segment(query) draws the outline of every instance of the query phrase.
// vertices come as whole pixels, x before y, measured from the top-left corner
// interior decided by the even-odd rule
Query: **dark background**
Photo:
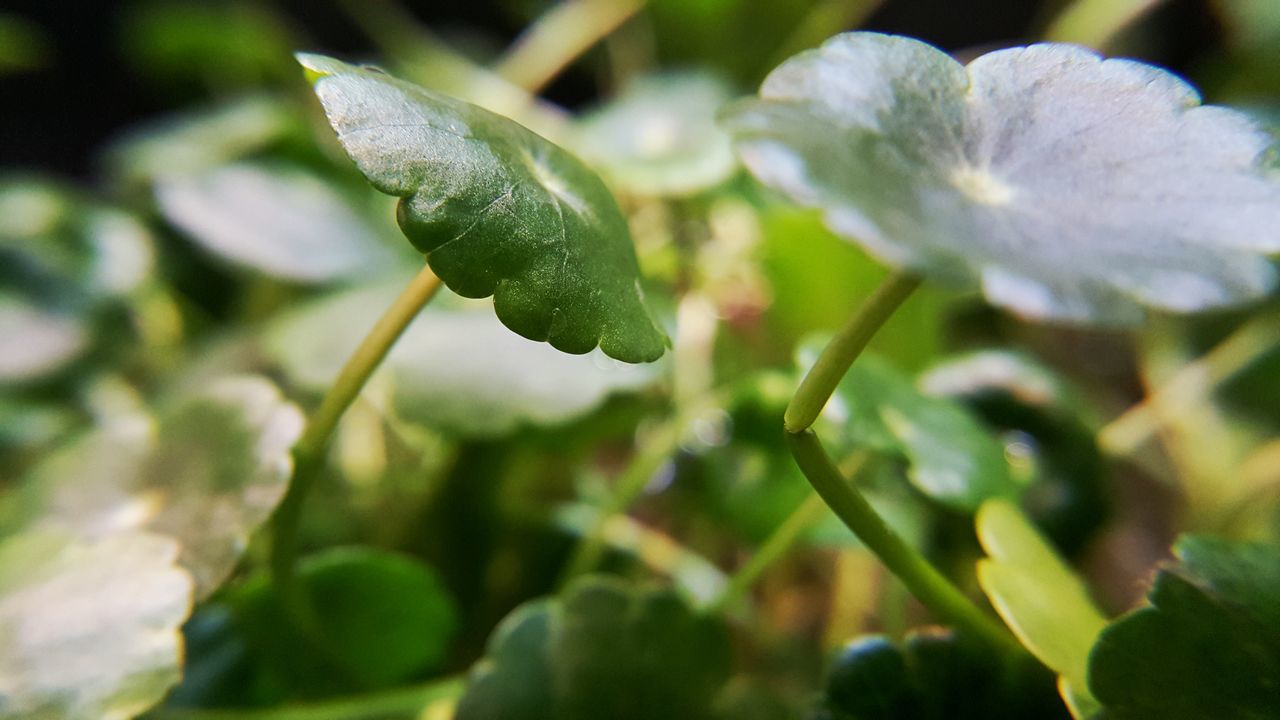
[[[50,46],[48,65],[37,70],[0,77],[0,167],[43,171],[90,180],[94,173],[95,151],[108,139],[141,120],[181,106],[203,95],[203,89],[157,82],[139,69],[125,48],[121,36],[138,2],[95,2],[91,0],[5,0],[0,10],[29,19],[43,31]],[[887,0],[862,28],[915,36],[951,51],[1028,41],[1060,2],[1024,0]],[[1160,42],[1140,47],[1142,57],[1194,77],[1202,59],[1216,50],[1221,34],[1205,0],[1172,0],[1142,24]],[[401,5],[438,32],[481,36],[498,43],[510,41],[528,20],[514,2],[439,0],[404,0]],[[331,0],[280,0],[270,5],[284,18],[291,36],[308,49],[360,57],[374,53],[367,39]],[[592,97],[590,78],[570,72],[546,92],[551,99],[571,107]],[[227,0],[209,0],[205,5],[225,5]]]

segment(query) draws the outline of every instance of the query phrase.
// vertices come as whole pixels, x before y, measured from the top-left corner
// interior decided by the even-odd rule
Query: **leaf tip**
[[[293,55],[295,59],[302,67],[306,78],[309,83],[314,84],[322,78],[336,74],[344,64],[333,58],[318,54],[302,52],[298,52]]]

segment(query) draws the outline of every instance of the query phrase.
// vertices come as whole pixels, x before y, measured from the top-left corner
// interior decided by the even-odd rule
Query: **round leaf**
[[[639,78],[632,82],[619,97],[584,118],[576,147],[584,159],[601,170],[614,186],[641,195],[688,195],[714,186],[727,179],[735,168],[735,160],[728,136],[716,125],[716,113],[730,98],[729,88],[713,76],[695,73],[676,73]]]
[[[1043,44],[992,52],[964,66],[937,49],[912,39],[869,33],[848,33],[788,60],[765,79],[760,98],[739,104],[727,115],[743,160],[755,175],[800,203],[823,209],[828,226],[891,264],[949,281],[980,284],[989,301],[1028,317],[1094,323],[1128,323],[1141,319],[1143,305],[1183,313],[1262,298],[1275,286],[1276,274],[1263,253],[1280,251],[1280,184],[1261,164],[1272,139],[1243,114],[1217,107],[1201,107],[1196,91],[1171,73],[1133,61],[1108,59],[1074,45]]]
[[[192,580],[173,564],[179,550],[173,540],[143,533],[122,533],[87,545],[55,531],[38,531],[12,536],[0,544],[0,700],[0,719],[58,718],[64,720],[126,720],[153,706],[180,677],[182,649],[180,627],[192,608]]]
[[[156,183],[158,206],[167,219],[209,252],[240,265],[289,280],[318,283],[369,274],[390,266],[391,254],[339,193],[312,175],[293,168],[238,164],[215,168],[198,174],[164,176]]]
[[[442,662],[457,626],[457,608],[433,570],[406,556],[368,548],[336,548],[303,560],[298,569],[299,579],[313,605],[333,656],[341,658],[344,668],[326,667],[322,658],[299,659],[297,649],[307,644],[307,639],[298,633],[266,577],[243,587],[236,596],[236,616],[255,655],[292,688],[305,695],[327,695],[341,690],[345,673],[353,673],[365,687],[388,687],[435,668]]]
[[[660,717],[678,720],[710,718],[711,702],[728,675],[729,651],[726,629],[714,618],[698,615],[670,591],[640,591],[614,580],[587,578],[570,585],[561,598],[536,601],[517,609],[500,624],[490,641],[485,659],[475,667],[467,692],[457,707],[457,720],[592,720],[605,717],[617,720],[639,720]]]
[[[458,294],[476,299],[493,295],[496,315],[513,331],[570,353],[582,354],[599,345],[607,355],[629,362],[647,362],[661,357],[667,339],[646,311],[638,281],[638,266],[625,219],[601,180],[567,152],[513,122],[475,106],[393,79],[383,73],[315,55],[299,55],[341,144],[372,184],[383,192],[400,197],[398,220],[407,238],[426,256],[433,270]]]
[[[156,420],[133,416],[87,434],[34,468],[29,485],[36,506],[28,512],[36,523],[55,526],[92,540],[132,529],[144,529],[176,538],[182,545],[180,561],[196,577],[198,597],[206,596],[227,578],[239,560],[253,532],[266,521],[283,496],[293,467],[290,451],[302,431],[303,419],[299,409],[284,400],[272,383],[257,377],[233,377],[220,379],[162,411]]]
[[[641,388],[653,381],[656,373],[649,367],[623,364],[597,352],[583,356],[567,355],[509,333],[490,312],[477,309],[446,309],[440,299],[417,317],[391,351],[380,372],[393,383],[395,409],[404,417],[448,432],[469,436],[498,436],[528,425],[554,425],[576,418],[596,408],[611,393]],[[396,287],[387,285],[349,291],[318,302],[282,319],[268,335],[268,349],[295,381],[318,392],[326,389],[379,313],[395,297]]]

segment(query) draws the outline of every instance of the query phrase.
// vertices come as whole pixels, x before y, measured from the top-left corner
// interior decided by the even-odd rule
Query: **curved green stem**
[[[837,470],[812,430],[787,434],[788,445],[800,468],[815,490],[835,513],[917,598],[941,618],[1000,649],[1015,655],[1024,654],[1022,648],[1003,627],[974,604],[884,521],[864,497]]]
[[[420,686],[394,689],[362,696],[340,698],[326,701],[273,708],[223,709],[160,708],[145,716],[150,720],[373,720],[394,715],[415,715],[432,703],[457,698],[465,691],[465,679],[459,676],[434,681]]]
[[[329,441],[340,419],[399,337],[413,319],[440,288],[441,282],[424,262],[424,267],[379,319],[344,366],[315,413],[309,418],[303,435],[293,449],[294,475],[287,492],[273,518],[270,564],[273,580],[283,600],[306,629],[315,626],[314,619],[294,588],[293,573],[298,547],[298,527],[303,503],[322,467]]]
[[[850,320],[832,339],[801,383],[784,415],[784,426],[789,433],[800,432],[810,427],[819,415],[842,378],[872,337],[921,283],[921,277],[906,273],[895,273],[885,280]]]
[[[834,337],[801,383],[786,412],[784,422],[788,446],[800,469],[818,494],[844,523],[922,603],[941,618],[1014,657],[1026,655],[1021,645],[997,622],[973,603],[924,557],[904,540],[883,520],[866,499],[840,472],[809,428],[825,406],[841,379],[872,337],[920,284],[920,277],[905,273],[896,273],[887,279]]]

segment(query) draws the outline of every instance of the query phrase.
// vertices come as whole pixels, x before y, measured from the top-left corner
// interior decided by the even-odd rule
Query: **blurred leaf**
[[[961,641],[948,632],[932,629],[910,632],[901,649],[884,636],[872,635],[855,639],[841,651],[828,674],[824,695],[809,717],[813,720],[1007,720],[1066,718],[1066,712],[1047,679],[1034,674],[1011,674],[996,656]]]
[[[196,174],[232,162],[281,140],[301,123],[291,115],[284,99],[266,95],[246,95],[226,103],[163,118],[132,129],[107,148],[105,156],[113,175],[128,183],[150,182],[171,175],[184,176]]]
[[[301,434],[303,419],[299,409],[284,400],[272,383],[254,376],[222,378],[164,408],[154,422],[144,417],[124,418],[83,436],[39,464],[28,477],[26,518],[37,526],[54,526],[89,541],[140,528],[172,537],[182,543],[180,562],[197,580],[197,597],[205,597],[224,581],[236,565],[252,534],[270,515],[283,495],[292,470],[291,447]]]
[[[1082,400],[1083,394],[1035,358],[1017,351],[989,349],[946,358],[931,367],[920,379],[921,388],[928,394],[949,397],[963,402],[989,427],[999,432],[1012,473],[1028,486],[1021,498],[1021,506],[1061,552],[1069,557],[1083,551],[1110,516],[1108,467],[1094,437],[1092,411]]]
[[[1207,537],[1185,536],[1173,548],[1181,562],[1161,569],[1148,596],[1151,604],[1119,618],[1104,630],[1090,656],[1089,687],[1106,708],[1106,717],[1119,720],[1157,718],[1172,720],[1211,718],[1218,720],[1258,720],[1280,716],[1280,546],[1259,544],[1235,544]]]
[[[10,73],[26,71],[41,67],[47,63],[50,53],[49,41],[41,28],[21,17],[5,13],[0,13],[0,76]]]
[[[716,113],[731,97],[729,89],[715,77],[704,73],[687,72],[643,77],[632,81],[618,97],[583,118],[575,147],[583,159],[602,172],[614,187],[639,195],[689,195],[715,186],[728,178],[737,164],[728,137],[716,122]]]
[[[477,107],[393,79],[379,72],[315,55],[299,55],[341,143],[365,175],[379,190],[401,198],[398,217],[405,234],[449,287],[465,297],[493,297],[496,315],[515,332],[570,353],[586,353],[598,345],[606,354],[628,362],[654,361],[662,355],[667,341],[644,307],[635,256],[625,219],[600,179],[568,153],[511,121]]]
[[[155,191],[160,209],[167,219],[205,249],[222,258],[275,277],[304,282],[320,283],[374,274],[391,266],[392,254],[339,193],[312,173],[285,166],[238,164],[216,168],[200,174],[167,176],[159,180]]]
[[[717,619],[695,613],[671,592],[638,590],[617,580],[589,577],[573,583],[560,597],[531,602],[518,608],[501,623],[490,640],[486,658],[475,667],[468,689],[457,708],[456,720],[647,720],[658,717],[682,720],[710,718],[713,698],[730,673],[727,632]]]
[[[223,90],[261,84],[270,79],[288,77],[292,48],[298,45],[283,21],[267,4],[240,0],[207,4],[191,0],[151,0],[133,5],[125,16],[121,37],[122,49],[135,68],[147,77],[177,85],[201,84]]]
[[[238,623],[256,660],[288,688],[305,697],[336,695],[352,688],[351,675],[356,681],[355,688],[385,688],[435,670],[442,663],[457,626],[458,609],[434,571],[412,558],[381,550],[354,547],[330,549],[302,560],[297,574],[317,613],[327,647],[334,658],[340,658],[341,667],[336,668],[318,655],[300,656],[298,651],[310,642],[296,630],[267,577],[261,577],[236,590],[232,598]]]
[[[0,698],[0,717],[9,720],[57,719],[62,720],[96,720],[133,717],[159,701],[179,679],[182,648],[179,627],[191,610],[192,586],[190,577],[173,564],[179,550],[173,540],[143,533],[122,533],[91,543],[82,543],[55,531],[37,531],[11,536],[0,544]]]
[[[979,583],[997,611],[1023,644],[1048,667],[1063,676],[1074,691],[1076,703],[1092,705],[1087,689],[1087,668],[1090,649],[1108,621],[1093,604],[1085,585],[1060,558],[1016,507],[1004,501],[992,500],[983,505],[975,520],[979,538],[990,559],[979,560],[977,570]]]
[[[83,354],[98,341],[109,344],[129,335],[133,328],[115,318],[103,317],[105,309],[118,307],[152,279],[153,251],[151,233],[129,214],[98,203],[69,188],[36,176],[10,176],[0,179],[0,383],[22,383],[46,378]]]
[[[904,457],[909,464],[908,479],[922,492],[940,503],[971,513],[984,501],[993,497],[1016,498],[1024,488],[1009,472],[1002,445],[966,409],[950,400],[923,395],[905,376],[875,355],[863,354],[844,377],[819,420],[823,437],[832,438],[832,447],[863,448]],[[813,363],[807,361],[800,363],[806,367]]]
[[[25,382],[48,375],[62,368],[81,354],[89,344],[89,332],[77,318],[44,311],[13,295],[0,292],[0,383],[4,384]]]
[[[1232,38],[1242,47],[1252,49],[1260,49],[1272,46],[1280,39],[1280,5],[1270,0],[1214,0],[1213,4],[1217,9]]]
[[[1104,48],[1110,45],[1117,35],[1157,7],[1164,0],[1073,0],[1056,17],[1045,32],[1045,39],[1054,42],[1072,43],[1098,48]]]
[[[1107,59],[1077,46],[1049,43],[989,52],[964,66],[939,49],[914,39],[875,33],[845,33],[786,61],[768,76],[758,98],[738,102],[724,115],[742,161],[761,182],[805,206],[820,208],[829,227],[893,266],[961,287],[980,287],[988,301],[1029,319],[1117,326],[1137,324],[1146,310],[1189,313],[1256,302],[1274,290],[1277,276],[1266,255],[1280,250],[1280,240],[1268,229],[1280,224],[1280,184],[1273,183],[1261,161],[1271,141],[1242,114],[1220,107],[1202,107],[1196,90],[1170,72],[1134,61]]]
[[[585,356],[567,355],[512,334],[485,309],[445,309],[442,297],[413,321],[379,370],[390,379],[395,409],[401,416],[441,430],[470,437],[492,437],[508,434],[522,427],[561,424],[594,410],[612,393],[638,389],[653,383],[656,373],[651,367],[627,365],[595,352]],[[389,284],[357,289],[327,298],[283,317],[267,334],[268,350],[295,382],[316,392],[326,389],[382,310],[393,300],[399,287]]]

